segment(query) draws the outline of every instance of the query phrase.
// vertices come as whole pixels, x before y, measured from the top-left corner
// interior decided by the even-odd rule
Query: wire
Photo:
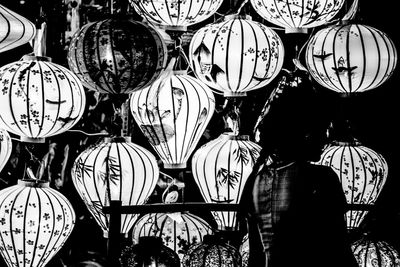
[[[69,130],[66,132],[74,132],[81,133],[87,136],[109,136],[110,134],[106,132],[104,133],[88,133],[81,130]]]

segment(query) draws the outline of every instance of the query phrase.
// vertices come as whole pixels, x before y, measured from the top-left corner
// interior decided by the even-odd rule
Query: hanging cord
[[[40,4],[39,17],[36,21],[36,27],[37,31],[32,44],[33,46],[34,55],[39,56],[44,56],[46,55],[46,51],[47,31],[47,27],[46,20],[47,22],[46,16],[43,10],[43,8]]]

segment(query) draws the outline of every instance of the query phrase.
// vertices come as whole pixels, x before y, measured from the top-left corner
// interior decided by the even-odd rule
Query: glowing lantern
[[[131,94],[130,105],[130,109],[134,118],[141,130],[160,157],[163,163],[165,168],[185,168],[188,159],[195,148],[213,114],[215,106],[215,100],[212,91],[203,83],[197,79],[188,75],[183,71],[174,71],[174,72],[161,78],[149,87]]]
[[[67,240],[73,229],[75,222],[75,213],[69,201],[60,193],[56,190],[49,187],[49,183],[44,181],[36,180],[19,180],[17,185],[8,187],[0,191],[0,251],[5,261],[9,267],[20,266],[35,266],[37,267],[46,266],[51,259],[61,248]]]
[[[11,138],[8,132],[2,129],[0,129],[0,173],[7,163],[11,155],[12,149],[12,143]]]
[[[342,25],[330,26],[319,31],[315,34],[307,45],[306,52],[306,61],[307,67],[312,77],[322,86],[338,93],[349,94],[359,93],[376,88],[381,85],[392,75],[397,63],[397,52],[394,44],[390,38],[384,33],[372,27],[360,24],[344,24]]]
[[[226,96],[245,96],[247,91],[254,90],[263,87],[269,83],[275,78],[282,68],[284,57],[284,48],[281,39],[273,30],[258,22],[252,21],[249,16],[243,17],[231,15],[233,16],[227,16],[223,22],[210,24],[198,30],[194,35],[190,42],[189,51],[190,64],[196,76],[202,81],[217,92],[222,93]]]
[[[79,78],[85,87],[104,93],[117,94],[127,94],[135,90],[138,90],[147,86],[157,78],[165,66],[167,58],[167,49],[164,41],[159,33],[149,25],[136,21],[125,19],[109,19],[101,21],[95,22],[84,25],[79,31],[75,33],[71,41],[68,52],[68,63],[70,68]]]
[[[388,166],[386,161],[382,155],[367,147],[363,146],[357,142],[352,143],[344,142],[337,142],[328,146],[323,152],[320,159],[316,164],[330,166],[338,175],[342,185],[348,204],[364,204],[373,205],[382,190],[387,178],[388,172]],[[346,213],[347,228],[352,229],[358,227],[368,212],[367,210],[351,210]]]
[[[131,143],[129,138],[106,138],[103,142],[87,149],[80,154],[75,161],[72,170],[72,179],[75,187],[89,210],[102,229],[105,237],[108,237],[109,223],[109,215],[104,214],[103,207],[110,205],[110,201],[115,200],[121,201],[121,205],[139,205],[144,204],[155,188],[159,175],[159,171],[155,157],[147,150],[135,144]],[[127,234],[137,219],[138,214],[121,214],[121,233]]]
[[[30,142],[44,142],[44,138],[60,134],[66,131],[75,125],[79,120],[83,114],[85,108],[86,98],[84,89],[78,78],[71,71],[60,65],[51,62],[51,58],[30,56],[26,55],[21,60],[6,65],[0,68],[0,84],[3,86],[0,94],[0,104],[2,111],[0,114],[0,121],[4,129],[21,137],[21,141]]]
[[[195,180],[200,189],[202,195],[207,203],[239,203],[245,183],[252,170],[261,150],[260,146],[253,142],[249,141],[248,136],[238,136],[228,133],[224,133],[214,140],[207,143],[197,150],[193,156],[192,161],[192,172]],[[213,211],[213,215],[216,220],[218,226],[223,229],[227,229],[236,227],[236,212],[228,211]]]

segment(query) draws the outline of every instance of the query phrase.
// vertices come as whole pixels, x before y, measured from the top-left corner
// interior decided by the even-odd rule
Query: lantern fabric
[[[135,205],[142,205],[152,193],[156,185],[158,179],[159,171],[156,159],[149,151],[140,146],[130,142],[130,138],[121,138],[105,138],[103,141],[88,148],[84,151],[75,159],[71,172],[74,185],[80,196],[98,224],[102,229],[105,237],[108,237],[109,223],[109,215],[104,214],[103,207],[110,205],[110,202],[114,200],[121,201],[122,206]],[[121,214],[121,233],[127,234],[137,219],[138,214]]]
[[[342,24],[324,28],[313,35],[306,48],[306,65],[312,77],[322,86],[337,93],[348,94],[360,93],[381,86],[392,75],[397,63],[397,52],[394,43],[386,34],[379,30],[369,26],[360,24]]]
[[[223,133],[216,139],[205,144],[194,153],[192,160],[192,171],[194,179],[199,188],[204,200],[208,203],[225,203],[238,204],[240,200],[246,182],[259,155],[261,148],[259,145],[249,140],[248,136],[235,135],[232,133]],[[216,221],[219,228],[224,229],[235,228],[237,223],[236,211],[213,211],[212,213]]]
[[[0,81],[2,88],[0,95],[0,105],[2,108],[0,115],[0,124],[2,128],[21,137],[21,141],[32,142],[44,142],[44,138],[60,134],[73,127],[79,120],[83,114],[85,108],[86,100],[85,92],[83,87],[76,75],[66,68],[56,63],[52,63],[50,58],[44,57],[38,57],[26,55],[21,60],[6,65],[0,68]]]
[[[320,159],[316,164],[330,166],[337,174],[341,182],[344,193],[348,204],[366,204],[373,205],[381,192],[386,181],[388,173],[388,166],[386,161],[383,156],[370,148],[362,145],[358,142],[334,142],[325,148]],[[361,223],[367,214],[368,210],[351,210],[346,213],[347,228],[352,229],[357,228]]]
[[[215,106],[215,100],[212,91],[203,83],[197,79],[189,75],[184,71],[175,71],[163,76],[149,87],[131,94],[130,107],[133,117],[145,136],[159,156],[163,163],[165,168],[185,168],[188,159],[196,147],[214,112]]]
[[[239,248],[239,251],[242,258],[242,267],[248,267],[249,261],[250,251],[249,242],[249,238],[248,234],[247,234],[243,237],[242,242]]]
[[[181,260],[191,244],[201,243],[203,239],[203,236],[213,234],[214,232],[211,226],[203,219],[193,214],[185,212],[179,212],[175,213],[150,213],[146,214],[137,220],[132,229],[132,237],[134,243],[138,243],[141,236],[157,236],[161,238],[163,242],[163,244],[175,251],[179,256]]]
[[[0,4],[0,53],[10,50],[14,48],[22,45],[28,42],[33,39],[36,33],[36,28],[34,24],[22,16],[16,13]]]
[[[246,92],[266,86],[275,78],[282,68],[284,57],[284,47],[280,38],[273,30],[258,22],[254,21],[249,17],[230,15],[232,16],[226,16],[224,21],[207,25],[196,32],[191,40],[189,47],[189,56],[191,67],[196,76],[216,92],[228,97],[237,96],[245,96]]]
[[[38,180],[19,180],[17,185],[8,187],[0,191],[0,251],[2,256],[9,267],[21,266],[33,266],[38,267],[45,266],[62,247],[72,232],[75,224],[75,214],[71,203],[60,193],[56,190],[49,187],[49,183]]]
[[[12,144],[11,138],[9,134],[6,130],[2,129],[0,129],[0,174],[1,172],[7,163],[11,155],[12,149],[13,149]]]
[[[102,93],[117,94],[127,94],[135,90],[139,90],[147,86],[157,78],[166,65],[167,55],[167,47],[160,34],[149,25],[140,22],[127,19],[117,19],[115,18],[89,23],[83,26],[79,31],[75,33],[71,41],[68,51],[68,64],[70,68],[79,78],[85,87]]]
[[[351,247],[354,255],[360,267],[400,267],[400,256],[397,250],[391,245],[387,241],[373,239],[373,238],[364,237],[352,243]]]

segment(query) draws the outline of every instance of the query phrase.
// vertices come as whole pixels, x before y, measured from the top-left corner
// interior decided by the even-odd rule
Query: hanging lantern
[[[239,203],[245,183],[252,170],[262,148],[255,143],[250,141],[248,136],[239,136],[229,133],[223,133],[216,139],[205,144],[194,153],[192,160],[192,173],[203,197],[207,203],[228,203],[235,204]],[[235,211],[213,211],[213,215],[219,228],[224,229],[235,228],[237,223]]]
[[[386,161],[383,156],[371,149],[362,145],[357,142],[335,142],[327,147],[323,152],[320,159],[316,164],[329,166],[338,174],[348,204],[360,204],[373,205],[382,190],[387,178],[388,172],[388,166]],[[358,227],[368,212],[367,210],[355,210],[351,209],[346,214],[347,228],[352,229]]]
[[[383,84],[392,74],[397,64],[397,52],[394,44],[390,38],[384,33],[372,27],[360,24],[344,24],[342,25],[330,26],[319,31],[315,34],[307,45],[306,52],[306,65],[312,77],[322,86],[338,93],[349,94],[359,93],[376,88]]]
[[[137,220],[132,229],[132,236],[134,243],[137,243],[142,236],[157,236],[162,238],[163,244],[175,251],[181,259],[189,247],[193,244],[202,242],[203,236],[213,234],[213,230],[209,224],[206,221],[199,217],[190,213],[178,212],[180,213],[152,213],[146,214]]]
[[[250,16],[243,17],[241,16],[231,15],[225,17],[225,21],[218,23],[210,24],[198,30],[194,35],[190,43],[189,50],[190,64],[196,76],[202,81],[217,92],[222,93],[227,97],[245,96],[247,91],[254,90],[266,86],[275,78],[282,68],[284,57],[284,47],[280,38],[273,30],[262,24],[251,20]]]
[[[156,185],[159,175],[159,171],[155,157],[146,149],[130,142],[130,137],[122,138],[105,138],[102,142],[87,149],[80,154],[75,161],[72,170],[72,178],[74,185],[85,204],[95,219],[102,229],[105,237],[108,237],[109,223],[109,215],[104,214],[103,209],[104,206],[109,206],[111,201],[116,200],[121,202],[122,206],[135,205],[142,205],[152,193]],[[121,214],[121,233],[127,234],[137,219],[138,214]]]
[[[186,74],[185,71],[175,71],[170,74],[164,76],[154,83],[149,87],[131,94],[130,109],[136,122],[139,126],[141,130],[160,157],[163,163],[165,168],[185,168],[188,159],[192,153],[208,124],[213,114],[215,106],[215,100],[212,92],[207,86],[197,79]]]
[[[242,258],[242,267],[248,267],[249,261],[250,252],[249,241],[249,237],[247,233],[243,238],[242,242],[239,249],[240,254]]]
[[[159,33],[149,25],[140,22],[127,19],[109,19],[101,21],[95,22],[84,25],[79,31],[75,33],[71,41],[68,52],[68,63],[70,68],[79,78],[85,87],[102,93],[117,94],[127,94],[133,91],[141,89],[153,82],[159,75],[166,65],[167,55],[167,49],[164,41]]]
[[[22,45],[28,42],[33,39],[36,33],[36,28],[34,24],[25,18],[7,8],[0,4],[0,53],[14,48]]]
[[[12,143],[11,138],[9,134],[6,130],[0,129],[0,174],[1,172],[7,163],[11,155],[12,149]]]
[[[75,213],[69,201],[60,193],[56,190],[49,187],[49,182],[37,180],[19,180],[17,185],[8,187],[0,191],[0,251],[5,261],[9,267],[21,266],[33,266],[37,267],[46,266],[53,256],[59,251],[66,241],[74,228],[75,220]]]
[[[0,68],[0,84],[2,84],[2,89],[0,95],[0,104],[2,111],[0,114],[0,120],[4,129],[21,137],[21,141],[28,142],[43,142],[46,137],[57,135],[68,130],[76,124],[84,113],[86,98],[84,89],[78,78],[69,70],[60,65],[51,62],[51,59],[47,57],[39,57],[26,55],[21,60],[6,65]]]

